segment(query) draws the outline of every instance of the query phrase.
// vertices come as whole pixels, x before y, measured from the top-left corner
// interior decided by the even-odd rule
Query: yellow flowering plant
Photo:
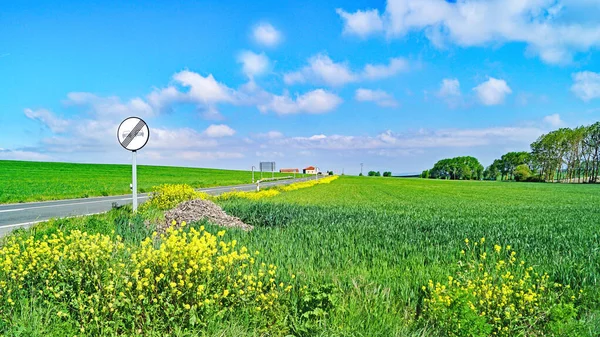
[[[238,191],[226,192],[215,198],[218,200],[227,200],[236,198],[254,200],[258,200],[266,198],[270,198],[278,195],[282,192],[292,191],[307,188],[320,184],[326,184],[330,183],[338,178],[338,176],[329,176],[316,180],[311,180],[285,185],[263,190],[256,192],[248,192]]]
[[[182,202],[197,199],[208,199],[208,195],[206,193],[198,192],[192,187],[186,184],[164,184],[153,188],[153,191],[148,201],[142,205],[141,209],[145,209],[153,207],[162,210],[172,209]]]
[[[178,229],[171,228],[162,236],[153,235],[137,245],[125,245],[119,237],[115,239],[103,234],[89,234],[75,230],[67,234],[60,231],[40,239],[17,237],[9,237],[0,251],[0,321],[10,327],[14,306],[27,305],[25,299],[44,301],[45,305],[57,308],[56,318],[75,321],[86,334],[94,335],[134,333],[153,324],[155,328],[168,332],[175,328],[181,329],[200,328],[207,323],[235,317],[249,317],[252,325],[259,331],[287,331],[285,320],[287,309],[286,304],[293,286],[279,281],[276,266],[257,262],[256,253],[250,253],[246,247],[238,247],[237,241],[224,241],[225,230],[212,235],[203,228],[190,228],[183,223]]]
[[[486,243],[485,238],[471,242],[465,239],[465,247],[460,253],[462,257],[458,264],[458,272],[453,276],[449,276],[445,282],[435,282],[431,281],[422,289],[425,293],[423,304],[423,317],[451,336],[516,336],[534,332],[543,334],[551,318],[551,313],[565,306],[574,307],[575,295],[568,285],[564,286],[551,281],[548,273],[542,273],[527,265],[524,260],[518,258],[511,246],[491,245]]]

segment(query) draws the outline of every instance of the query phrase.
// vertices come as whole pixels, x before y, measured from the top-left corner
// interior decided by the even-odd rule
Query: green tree
[[[517,181],[526,181],[530,178],[532,174],[531,170],[528,165],[524,164],[521,164],[515,168],[514,173],[513,171],[514,179]]]

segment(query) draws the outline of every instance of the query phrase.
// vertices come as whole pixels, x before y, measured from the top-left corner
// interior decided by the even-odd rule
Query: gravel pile
[[[238,218],[227,214],[221,209],[221,207],[209,200],[204,200],[196,199],[179,204],[177,207],[165,213],[166,224],[164,228],[159,229],[162,233],[170,226],[173,220],[174,220],[179,224],[183,221],[190,223],[206,219],[210,222],[225,227],[233,227],[240,228],[244,230],[252,230],[253,226],[246,224]]]

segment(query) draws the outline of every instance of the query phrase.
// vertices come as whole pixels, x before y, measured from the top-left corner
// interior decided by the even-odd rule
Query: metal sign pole
[[[150,130],[147,124],[141,119],[137,117],[128,117],[119,126],[117,130],[117,139],[122,147],[132,152],[132,182],[131,186],[132,194],[132,208],[135,213],[138,208],[137,165],[137,151],[144,147],[148,142],[150,135]]]
[[[138,206],[137,189],[137,151],[132,151],[132,182],[133,204],[133,212],[137,211]]]
[[[254,171],[255,167],[253,165],[252,167],[252,183],[256,182],[255,181],[254,175]]]

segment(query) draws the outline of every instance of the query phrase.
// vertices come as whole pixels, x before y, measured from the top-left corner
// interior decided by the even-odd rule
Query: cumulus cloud
[[[427,38],[436,46],[452,43],[462,46],[482,46],[506,42],[518,42],[527,44],[527,52],[536,54],[545,62],[554,64],[569,62],[575,53],[587,51],[600,45],[600,23],[594,19],[598,15],[590,15],[586,21],[576,13],[587,12],[599,13],[596,1],[543,0],[521,1],[491,0],[487,1],[475,0],[452,1],[440,0],[388,0],[385,12],[380,14],[369,11],[360,11],[349,13],[338,9],[338,13],[344,22],[344,33],[363,37],[383,30],[388,37],[401,37],[411,32],[424,32]],[[375,24],[364,25],[368,15],[368,22]],[[382,22],[383,28],[378,27],[377,22]],[[374,16],[378,14],[379,20]]]
[[[572,76],[574,82],[570,90],[579,98],[586,102],[600,97],[600,73],[598,73],[587,71],[575,73]]]
[[[252,34],[255,41],[259,44],[269,47],[273,47],[279,44],[282,40],[282,34],[277,30],[269,23],[260,23],[253,28]]]
[[[206,104],[213,104],[223,102],[233,102],[234,91],[222,83],[216,81],[212,74],[205,76],[199,74],[191,71],[186,70],[175,74],[172,79],[184,87],[189,88],[184,97],[191,102]]]
[[[208,127],[203,133],[205,135],[212,138],[219,138],[223,137],[232,136],[236,133],[236,131],[230,127],[224,124],[213,124]]]
[[[290,73],[284,75],[284,82],[289,85],[299,83],[312,82],[318,84],[324,84],[332,86],[340,86],[357,80],[357,76],[351,71],[347,63],[339,63],[333,62],[326,54],[317,54],[308,60],[309,64],[299,71]]]
[[[328,55],[320,53],[308,59],[308,65],[297,71],[284,74],[284,82],[289,85],[308,82],[320,85],[324,84],[329,86],[336,87],[363,80],[374,80],[393,76],[402,71],[405,71],[409,69],[408,61],[402,58],[391,58],[388,64],[366,64],[362,71],[353,71],[347,62],[334,62]]]
[[[488,106],[501,104],[505,101],[505,96],[513,92],[504,80],[490,77],[487,81],[480,84],[473,89],[476,93],[481,103]]]
[[[33,120],[37,120],[50,129],[54,133],[61,133],[65,132],[70,124],[68,120],[63,119],[56,116],[51,112],[47,110],[43,109],[34,110],[30,109],[25,109],[24,112],[27,117]]]
[[[460,88],[460,82],[455,78],[445,78],[447,79],[443,79],[440,88],[438,92],[438,96],[443,97],[448,97],[459,96],[461,95]]]
[[[560,127],[564,125],[564,123],[561,119],[559,114],[557,113],[555,114],[549,115],[544,117],[543,120],[543,122],[551,126],[556,128]]]
[[[242,51],[238,56],[238,62],[242,64],[242,71],[251,79],[257,76],[264,74],[268,70],[269,66],[269,59],[264,53],[258,54],[251,51]]]
[[[162,128],[150,127],[151,140],[147,146],[147,150],[152,151],[162,151],[169,150],[174,151],[181,150],[200,149],[217,147],[219,144],[216,140],[207,138],[211,136],[204,133],[200,133],[192,128]]]
[[[313,114],[325,113],[334,109],[340,104],[342,103],[342,99],[338,96],[322,89],[317,89],[301,95],[297,95],[295,99],[291,97],[286,93],[283,95],[273,95],[268,103],[259,106],[259,110],[263,112],[273,111],[274,112],[281,115],[301,113],[302,112]]]
[[[109,118],[119,118],[128,116],[149,117],[155,115],[155,111],[146,101],[141,98],[137,97],[124,102],[119,97],[115,96],[104,97],[96,95],[92,93],[84,92],[72,92],[67,94],[67,100],[63,102],[69,106],[80,106],[86,108],[92,114]]]
[[[358,101],[364,102],[368,101],[373,102],[382,107],[394,107],[398,106],[398,104],[392,95],[382,90],[373,90],[360,88],[355,91],[355,99]]]
[[[354,13],[350,13],[338,8],[336,11],[339,16],[344,20],[344,33],[350,35],[356,35],[363,38],[368,36],[376,32],[382,31],[384,27],[383,22],[377,9],[363,11],[359,10]]]
[[[446,78],[441,81],[440,88],[437,92],[436,95],[445,102],[450,108],[454,108],[458,106],[462,103],[462,97],[460,87],[460,83],[458,79],[454,78]]]
[[[372,80],[390,77],[409,69],[409,64],[407,60],[402,58],[392,58],[387,65],[383,64],[375,65],[371,64],[367,64],[364,68],[363,73],[363,78]]]

